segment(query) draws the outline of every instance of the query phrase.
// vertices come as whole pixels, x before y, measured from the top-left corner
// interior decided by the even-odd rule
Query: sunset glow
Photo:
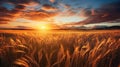
[[[43,30],[47,30],[49,28],[45,26],[41,26],[40,29]]]
[[[116,26],[120,26],[120,10],[119,5],[120,7],[120,1],[118,0],[98,0],[100,1],[94,0],[74,0],[76,1],[70,0],[0,0],[0,28],[7,28],[24,29],[60,29],[66,28],[67,30],[68,28],[69,27],[64,25],[70,25],[71,27],[75,27],[77,24],[78,29],[82,27],[80,26],[85,26],[89,24],[90,24],[89,28],[90,27],[94,28],[95,25],[95,27],[99,25],[100,25],[100,27]],[[48,24],[48,26],[44,25],[41,24]],[[105,23],[107,24],[102,24],[101,26],[101,23]],[[49,23],[50,25],[51,28],[49,28]]]
[[[52,29],[51,28],[49,25],[45,24],[41,24],[40,26],[39,24],[37,28],[36,26],[36,29],[44,31]]]

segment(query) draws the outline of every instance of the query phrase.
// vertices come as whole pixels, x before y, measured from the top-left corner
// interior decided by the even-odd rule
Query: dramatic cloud
[[[105,22],[112,23],[118,23],[120,18],[120,1],[116,0],[112,0],[108,1],[104,0],[100,0],[100,2],[95,0],[90,1],[88,0],[74,0],[76,1],[70,0],[0,0],[0,24],[4,25],[4,24],[8,25],[13,23],[13,27],[14,26],[14,22],[18,27],[20,23],[20,26],[22,27],[22,23],[23,24],[24,27],[24,23],[25,21],[26,20],[30,20],[27,22],[29,23],[27,24],[32,26],[35,23],[39,23],[39,24],[44,22],[45,24],[48,23],[48,24],[51,23],[58,25],[68,24],[69,25],[83,25],[97,23],[101,23]],[[23,20],[16,21],[21,18],[26,19]],[[31,21],[32,22],[28,22],[30,21]]]
[[[0,8],[0,24],[4,24],[5,22],[5,24],[14,20],[20,17],[24,14],[26,9],[28,9],[26,7],[30,5],[31,6],[32,4],[32,7],[34,3],[34,6],[36,1],[36,3],[39,1],[35,0],[0,0],[0,5],[1,3]],[[1,4],[8,4],[10,5],[8,5],[5,7]],[[9,10],[9,9],[12,4],[13,8]],[[11,4],[9,4],[9,3],[10,3]],[[11,20],[11,18],[12,18],[12,19]]]
[[[15,10],[10,11],[3,7],[0,7],[0,23],[4,23],[2,22],[7,23],[17,17],[20,16],[21,11],[20,13],[19,10],[20,9],[22,8],[13,9]]]
[[[49,18],[56,15],[58,13],[57,10],[59,9],[54,6],[47,4],[43,4],[43,6],[40,5],[40,1],[38,0],[8,0],[10,1],[6,0],[1,0],[0,3],[4,4],[5,3],[9,3],[13,5],[15,7],[10,10],[7,9],[11,7],[7,6],[7,8],[1,5],[0,6],[0,24],[4,24],[5,22],[5,24],[14,20],[18,18],[24,17],[24,18],[36,21],[40,21],[45,19],[48,18]],[[52,2],[54,1],[49,1]]]
[[[29,2],[29,0],[18,0],[20,1],[16,0],[8,0],[10,1],[6,0],[1,0],[0,3],[4,3],[2,4],[6,3],[10,3],[14,5],[15,6],[14,9],[9,10],[3,6],[1,4],[0,7],[0,24],[7,23],[15,19],[16,18],[21,16],[22,12],[23,9],[24,11],[25,7],[24,5],[21,5]],[[9,9],[9,6],[8,7]]]
[[[56,16],[57,13],[52,12],[40,11],[33,11],[26,13],[24,16],[24,18],[36,21],[41,21],[51,18],[51,17]]]
[[[83,10],[83,13],[81,13],[88,17],[86,20],[76,23],[75,24],[91,24],[91,23],[101,23],[101,22],[109,22],[109,21],[115,21],[115,20],[120,19],[120,7],[119,7],[120,6],[120,2],[117,2],[117,3],[111,3],[111,4],[107,4],[100,7],[100,8],[97,8],[97,9],[89,9],[89,10]],[[74,23],[73,24],[74,24]]]

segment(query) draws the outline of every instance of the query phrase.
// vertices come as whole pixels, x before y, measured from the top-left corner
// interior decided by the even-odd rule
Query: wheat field
[[[112,30],[90,31],[50,31],[52,32],[44,31],[7,31],[1,30],[0,33],[0,67],[120,67],[120,30]]]

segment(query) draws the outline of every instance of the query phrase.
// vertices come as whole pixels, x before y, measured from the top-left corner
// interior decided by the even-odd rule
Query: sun
[[[40,29],[43,30],[47,30],[49,28],[46,26],[40,26]]]
[[[49,30],[50,29],[49,26],[45,25],[41,25],[40,24],[39,29],[44,31],[46,30]]]
[[[46,28],[48,27],[44,26],[39,27],[42,29],[40,30],[43,30],[48,29]]]
[[[42,24],[37,24],[35,28],[37,30],[43,31],[47,31],[52,30],[52,28],[50,24],[44,24],[40,23]]]

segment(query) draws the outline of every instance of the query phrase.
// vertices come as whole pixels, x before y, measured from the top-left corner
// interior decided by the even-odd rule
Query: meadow
[[[101,30],[95,31],[97,30],[91,31],[23,31],[13,30],[7,31],[9,30],[3,31],[5,30],[0,30],[0,67],[120,67],[120,30]]]

